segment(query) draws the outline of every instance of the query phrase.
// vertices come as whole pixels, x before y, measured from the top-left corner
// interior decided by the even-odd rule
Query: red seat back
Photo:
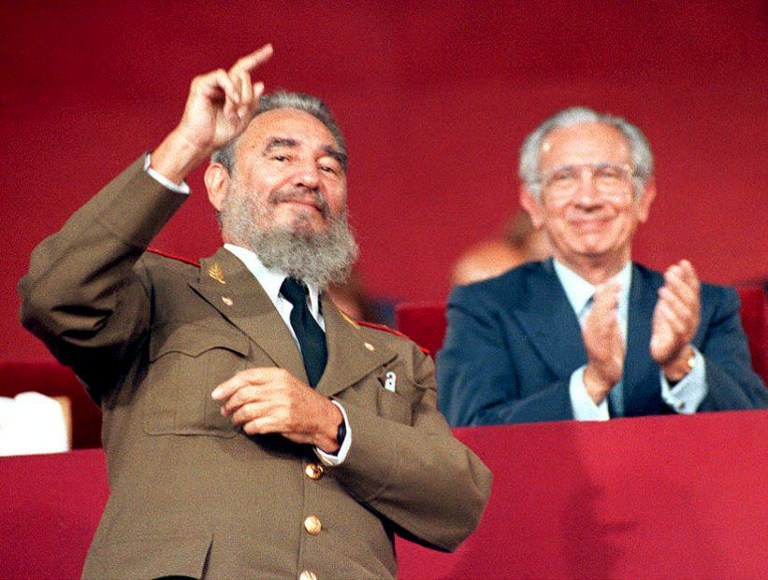
[[[447,326],[446,313],[446,304],[442,302],[407,303],[396,304],[395,313],[396,328],[430,353],[434,357],[443,344]]]
[[[737,288],[741,302],[740,314],[745,333],[747,337],[752,358],[753,368],[768,386],[768,301],[765,290],[759,286],[743,286]]]

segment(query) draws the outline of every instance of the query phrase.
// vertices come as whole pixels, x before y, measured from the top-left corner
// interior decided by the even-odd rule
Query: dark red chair
[[[747,337],[752,358],[753,369],[761,376],[764,382],[768,386],[768,303],[765,290],[758,286],[743,286],[737,288],[741,302],[741,318],[745,333]]]
[[[447,328],[446,307],[445,302],[424,302],[414,303],[406,302],[395,305],[395,316],[396,328],[424,349],[428,350],[433,357],[442,346]]]

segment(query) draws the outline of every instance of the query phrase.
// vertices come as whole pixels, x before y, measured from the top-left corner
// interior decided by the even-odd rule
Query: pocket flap
[[[249,339],[246,335],[235,332],[222,332],[206,327],[195,325],[187,325],[176,329],[168,335],[160,334],[152,337],[150,347],[150,360],[154,361],[166,354],[172,352],[179,352],[195,358],[208,350],[220,348],[226,349],[246,357],[249,352]]]

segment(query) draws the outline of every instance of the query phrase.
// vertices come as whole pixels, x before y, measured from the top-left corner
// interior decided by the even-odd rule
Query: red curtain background
[[[351,218],[362,247],[360,270],[373,294],[403,300],[434,300],[446,297],[450,264],[467,245],[499,230],[517,206],[517,154],[522,139],[539,121],[564,106],[583,104],[627,117],[644,129],[656,152],[659,196],[636,242],[635,258],[657,269],[685,256],[692,260],[705,280],[738,284],[768,276],[768,161],[768,4],[761,0],[696,0],[635,3],[617,0],[558,1],[394,2],[245,1],[4,2],[0,7],[0,124],[2,153],[0,230],[3,234],[0,292],[0,359],[21,361],[48,358],[47,351],[18,325],[16,286],[34,246],[127,164],[159,142],[178,120],[192,76],[231,63],[240,55],[268,41],[275,45],[275,56],[261,71],[267,87],[312,92],[328,101],[345,131],[351,155],[349,181]],[[194,194],[156,242],[162,249],[194,258],[211,253],[218,245],[218,234],[198,170],[190,180]]]

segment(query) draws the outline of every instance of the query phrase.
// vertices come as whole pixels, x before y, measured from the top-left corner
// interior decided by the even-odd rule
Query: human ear
[[[641,196],[637,201],[637,209],[638,221],[641,223],[645,223],[649,217],[651,204],[653,203],[656,195],[655,179],[650,178],[644,186]]]
[[[204,176],[204,180],[208,195],[209,200],[212,205],[217,211],[221,211],[224,199],[229,188],[230,175],[224,166],[219,163],[214,162],[207,167]]]
[[[541,228],[544,222],[543,208],[541,203],[533,192],[525,185],[520,186],[519,200],[521,207],[527,211],[530,216],[532,223],[536,229]]]

